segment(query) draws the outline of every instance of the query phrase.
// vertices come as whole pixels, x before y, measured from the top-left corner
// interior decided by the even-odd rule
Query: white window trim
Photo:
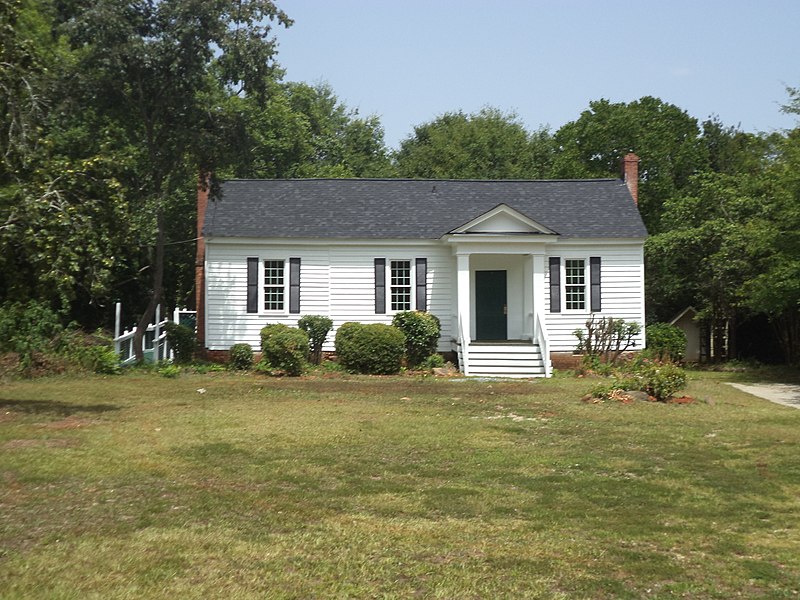
[[[279,257],[272,255],[259,257],[259,284],[258,286],[259,300],[258,306],[259,310],[258,314],[273,316],[289,316],[289,279],[290,275],[289,270],[289,261],[288,257]],[[265,308],[266,296],[265,290],[266,286],[265,265],[266,261],[283,261],[283,300],[281,309],[271,309],[269,310]]]
[[[590,300],[590,261],[588,257],[584,256],[562,256],[560,268],[561,270],[561,309],[563,313],[580,314],[585,314],[589,313]],[[577,288],[576,284],[567,284],[567,261],[571,260],[583,260],[583,266],[584,280],[583,287],[584,291],[583,300],[583,308],[567,308],[567,290],[568,286]]]
[[[394,258],[386,257],[387,262],[385,275],[386,305],[386,313],[391,315],[407,311],[412,311],[416,310],[416,261],[411,258]],[[397,286],[392,286],[392,262],[409,262],[409,283],[408,287],[410,296],[409,308],[405,309],[392,309],[392,288]]]

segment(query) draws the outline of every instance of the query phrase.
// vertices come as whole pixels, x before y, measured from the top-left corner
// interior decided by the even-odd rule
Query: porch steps
[[[468,371],[467,375],[472,376],[507,378],[523,378],[544,377],[546,373],[544,361],[539,345],[535,344],[500,344],[496,343],[484,344],[473,342],[469,347],[467,359]]]

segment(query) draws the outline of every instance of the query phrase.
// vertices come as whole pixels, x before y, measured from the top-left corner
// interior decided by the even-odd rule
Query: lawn
[[[0,383],[0,596],[4,598],[697,598],[796,598],[800,592],[800,412],[755,398],[723,384],[731,374],[693,374],[688,392],[698,400],[693,404],[619,403],[585,404],[579,400],[593,382],[569,377],[529,382],[477,382],[408,377],[378,378],[335,376],[278,379],[222,373],[165,378],[142,372],[116,377],[64,377]]]

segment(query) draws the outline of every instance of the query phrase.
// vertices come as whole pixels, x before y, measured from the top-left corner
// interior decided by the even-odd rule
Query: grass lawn
[[[278,379],[220,373],[166,379],[153,374],[133,373],[117,377],[65,377],[0,383],[0,597],[5,598],[673,598],[798,598],[800,587],[800,412],[755,398],[723,384],[732,374],[694,374],[688,392],[699,401],[689,405],[580,403],[592,381],[566,377],[530,382],[472,382],[412,378],[315,377]]]

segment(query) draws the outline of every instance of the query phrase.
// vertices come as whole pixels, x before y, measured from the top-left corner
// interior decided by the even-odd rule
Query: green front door
[[[507,340],[507,304],[506,271],[501,269],[496,271],[475,271],[476,325],[476,340]]]

